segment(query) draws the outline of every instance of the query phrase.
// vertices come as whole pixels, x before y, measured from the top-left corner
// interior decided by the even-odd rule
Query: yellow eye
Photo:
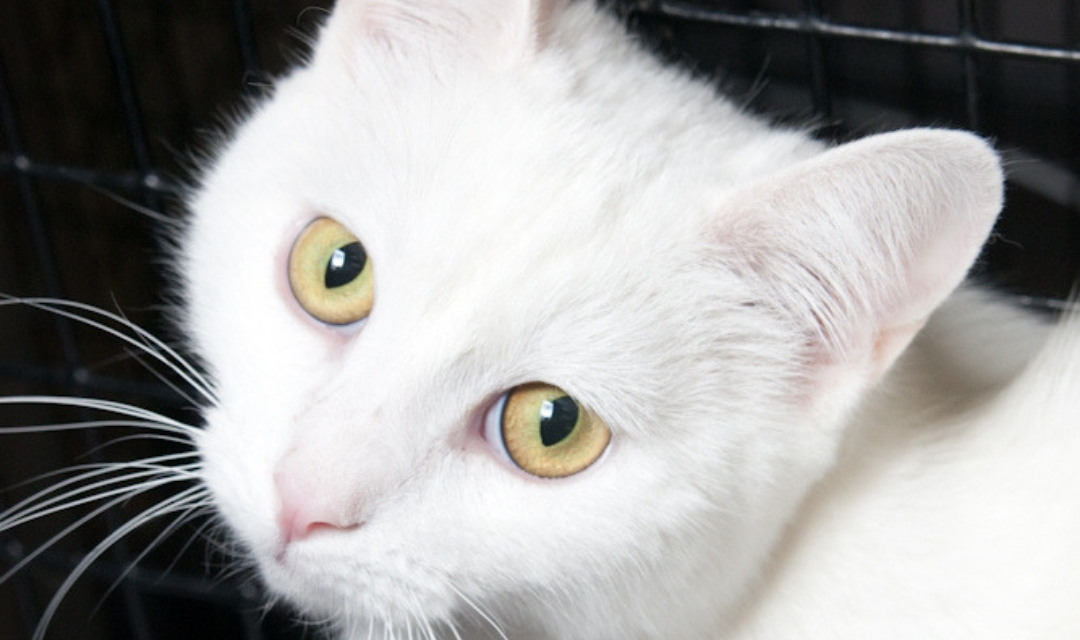
[[[494,444],[501,444],[505,453],[513,463],[528,473],[545,478],[559,478],[575,474],[590,466],[604,453],[611,439],[610,430],[600,419],[580,406],[577,401],[557,387],[542,383],[532,383],[517,387],[506,394],[487,416],[485,430],[488,440]]]
[[[314,318],[331,325],[344,325],[356,322],[368,316],[374,303],[374,281],[371,263],[362,244],[346,227],[329,217],[320,217],[311,222],[298,236],[290,252],[288,272],[292,293],[301,306]]]

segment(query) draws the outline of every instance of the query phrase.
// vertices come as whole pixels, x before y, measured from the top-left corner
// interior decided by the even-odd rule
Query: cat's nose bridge
[[[317,490],[301,471],[287,467],[279,467],[274,473],[274,483],[280,502],[277,521],[282,541],[285,546],[305,538],[321,529],[332,529],[345,530],[358,527],[362,524],[357,507],[350,508],[348,502],[340,500]]]
[[[273,471],[273,483],[279,500],[277,522],[284,544],[301,540],[323,529],[344,530],[360,526],[377,503],[408,476],[411,463],[406,448],[396,445],[400,441],[381,432],[382,426],[367,424],[348,415],[334,416],[317,411],[300,419],[291,445],[280,458]]]

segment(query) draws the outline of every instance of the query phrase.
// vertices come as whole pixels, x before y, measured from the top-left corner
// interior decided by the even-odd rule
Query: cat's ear
[[[879,135],[833,148],[741,192],[728,201],[719,229],[721,243],[739,269],[760,282],[772,300],[804,328],[811,365],[849,371],[869,380],[883,373],[908,344],[929,315],[962,281],[989,234],[1001,206],[1003,174],[996,155],[984,141],[970,134],[940,130],[913,130]]]
[[[351,55],[358,41],[374,42],[399,51],[421,50],[462,55],[481,60],[494,66],[507,67],[528,57],[542,46],[546,37],[546,28],[553,6],[562,0],[338,0],[320,39],[317,55]]]

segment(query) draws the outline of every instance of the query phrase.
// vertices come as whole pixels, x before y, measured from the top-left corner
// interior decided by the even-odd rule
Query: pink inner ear
[[[925,318],[919,321],[888,327],[879,332],[873,346],[871,364],[873,368],[872,375],[880,375],[884,373],[907,347],[916,334],[920,331],[925,323]]]
[[[1001,205],[1002,173],[995,154],[983,141],[969,134],[948,131],[914,130],[880,135],[837,147],[745,190],[731,200],[719,230],[738,268],[759,281],[774,301],[804,327],[812,343],[809,362],[832,367],[848,363],[872,376],[886,371],[928,317],[963,279],[991,228]]]

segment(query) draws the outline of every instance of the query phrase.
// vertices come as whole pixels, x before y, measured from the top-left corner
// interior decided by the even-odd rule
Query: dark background
[[[330,0],[35,0],[0,2],[0,292],[12,295],[63,297],[116,311],[162,335],[171,335],[160,314],[168,278],[160,270],[162,224],[134,209],[146,207],[173,218],[183,215],[176,196],[197,151],[243,96],[254,96],[304,48],[300,34],[311,34]],[[1072,0],[889,0],[704,0],[681,2],[620,2],[617,7],[657,51],[714,78],[734,98],[783,122],[813,123],[825,138],[842,139],[911,124],[966,127],[991,137],[1006,154],[1010,173],[1007,209],[978,274],[1036,307],[1051,308],[1068,293],[1080,268],[1080,7]],[[131,561],[156,538],[163,525],[147,525],[97,562],[65,600],[51,626],[49,638],[179,639],[316,637],[317,632],[289,622],[288,612],[263,611],[257,587],[244,571],[230,571],[228,557],[204,545],[203,521],[197,520],[171,536],[130,570]],[[119,342],[39,311],[0,307],[0,397],[24,393],[101,396],[145,406],[196,424],[198,419],[187,403],[127,354]],[[19,484],[64,466],[153,455],[172,450],[165,442],[131,441],[98,450],[102,441],[132,433],[112,428],[101,433],[58,433],[30,436],[0,435],[0,488],[0,511],[48,483]],[[48,600],[79,559],[111,530],[160,498],[150,494],[93,520],[0,586],[0,640],[29,638]],[[0,533],[0,573],[83,514],[84,508]],[[85,412],[0,407],[0,426],[87,419]]]

